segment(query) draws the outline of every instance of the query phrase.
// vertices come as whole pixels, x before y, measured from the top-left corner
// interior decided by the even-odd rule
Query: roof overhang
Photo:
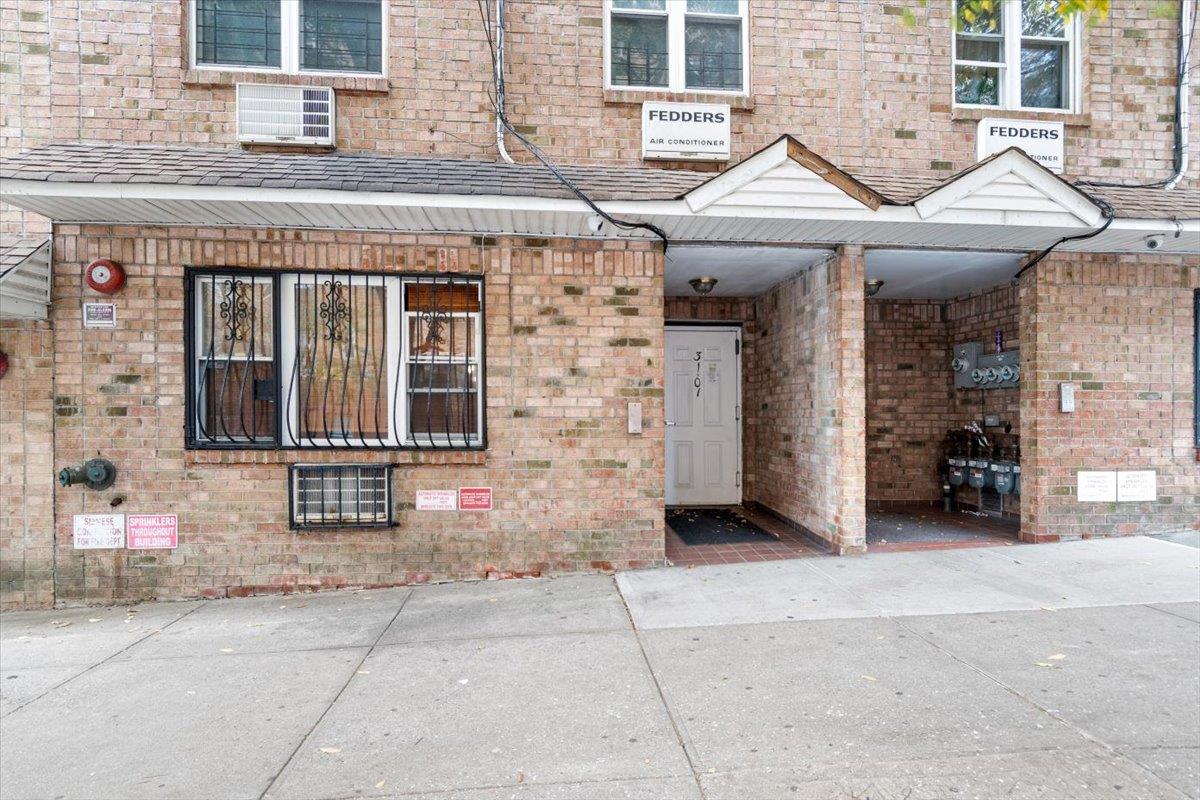
[[[17,243],[3,248],[4,264],[0,268],[0,319],[47,319],[50,300],[51,270],[51,243],[49,239],[27,243]]]
[[[671,200],[605,200],[598,205],[613,216],[652,223],[662,229],[673,243],[853,244],[892,248],[940,248],[1029,252],[1096,230],[1103,222],[1102,208],[1087,195],[1014,149],[987,159],[910,202],[895,202],[828,162],[789,136]],[[63,223],[186,226],[262,227],[596,238],[653,237],[647,232],[591,228],[592,209],[576,198],[559,197],[255,187],[153,182],[153,175],[135,182],[72,181],[69,172],[46,180],[15,178],[4,181],[4,201]],[[1062,243],[1061,249],[1096,252],[1148,252],[1146,238],[1157,234],[1165,237],[1157,253],[1200,253],[1200,215],[1184,220],[1116,218],[1101,235]]]

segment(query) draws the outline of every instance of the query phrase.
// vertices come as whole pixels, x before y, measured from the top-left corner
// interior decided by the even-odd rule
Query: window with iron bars
[[[240,270],[188,270],[186,281],[188,447],[197,448],[337,448],[482,449],[485,445],[483,287],[481,278],[455,275],[408,275],[332,272],[265,272]]]
[[[388,526],[394,523],[391,479],[393,465],[296,464],[289,467],[289,501],[291,526],[296,529]]]
[[[382,0],[190,0],[192,65],[201,69],[234,69],[262,72],[380,75],[384,74],[387,10]]]

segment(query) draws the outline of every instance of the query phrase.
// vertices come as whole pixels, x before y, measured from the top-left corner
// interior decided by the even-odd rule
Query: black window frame
[[[184,430],[184,450],[327,452],[358,450],[458,452],[484,451],[488,448],[487,357],[487,296],[485,275],[472,273],[436,272],[395,272],[336,269],[262,269],[257,268],[189,265],[184,268],[184,312],[183,316],[185,409]],[[397,443],[380,443],[292,444],[284,439],[285,415],[290,414],[287,391],[292,376],[282,374],[284,364],[282,294],[283,278],[291,276],[340,276],[370,279],[393,279],[399,282],[400,298],[396,331],[402,342],[406,313],[404,290],[405,285],[454,285],[475,284],[478,288],[479,349],[477,354],[478,434],[474,442],[468,437],[445,444],[414,433],[410,442],[407,430],[397,433]],[[198,389],[196,376],[197,348],[197,279],[211,275],[268,279],[272,288],[272,358],[274,381],[274,424],[269,441],[205,439],[197,435]],[[396,402],[408,402],[409,386],[406,376],[403,392],[396,392]],[[399,363],[388,366],[399,371],[407,370],[409,363],[401,351]]]
[[[395,518],[395,498],[393,482],[394,464],[386,463],[334,463],[299,463],[289,464],[288,475],[288,510],[289,528],[296,531],[315,530],[381,528],[393,527],[398,524]],[[362,470],[381,470],[383,474],[382,478],[385,490],[386,519],[345,519],[343,515],[336,519],[325,520],[323,509],[321,521],[299,520],[297,516],[298,509],[296,505],[298,472],[311,471],[318,473],[337,472],[351,469]]]

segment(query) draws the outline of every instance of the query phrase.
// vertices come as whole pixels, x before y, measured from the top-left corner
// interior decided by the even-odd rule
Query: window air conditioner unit
[[[333,146],[335,135],[335,101],[333,88],[248,84],[237,84],[237,132],[238,142]]]

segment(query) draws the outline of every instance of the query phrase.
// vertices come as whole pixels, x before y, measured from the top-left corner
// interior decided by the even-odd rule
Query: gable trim
[[[814,152],[790,135],[785,135],[740,163],[717,175],[682,195],[693,214],[747,186],[789,159],[873,211],[888,201],[883,196]]]
[[[1084,193],[1037,163],[1018,148],[1010,148],[956,175],[912,202],[922,220],[927,220],[1009,174],[1016,175],[1085,224],[1095,227],[1103,217],[1102,209]],[[1022,210],[1014,207],[1013,212]]]

